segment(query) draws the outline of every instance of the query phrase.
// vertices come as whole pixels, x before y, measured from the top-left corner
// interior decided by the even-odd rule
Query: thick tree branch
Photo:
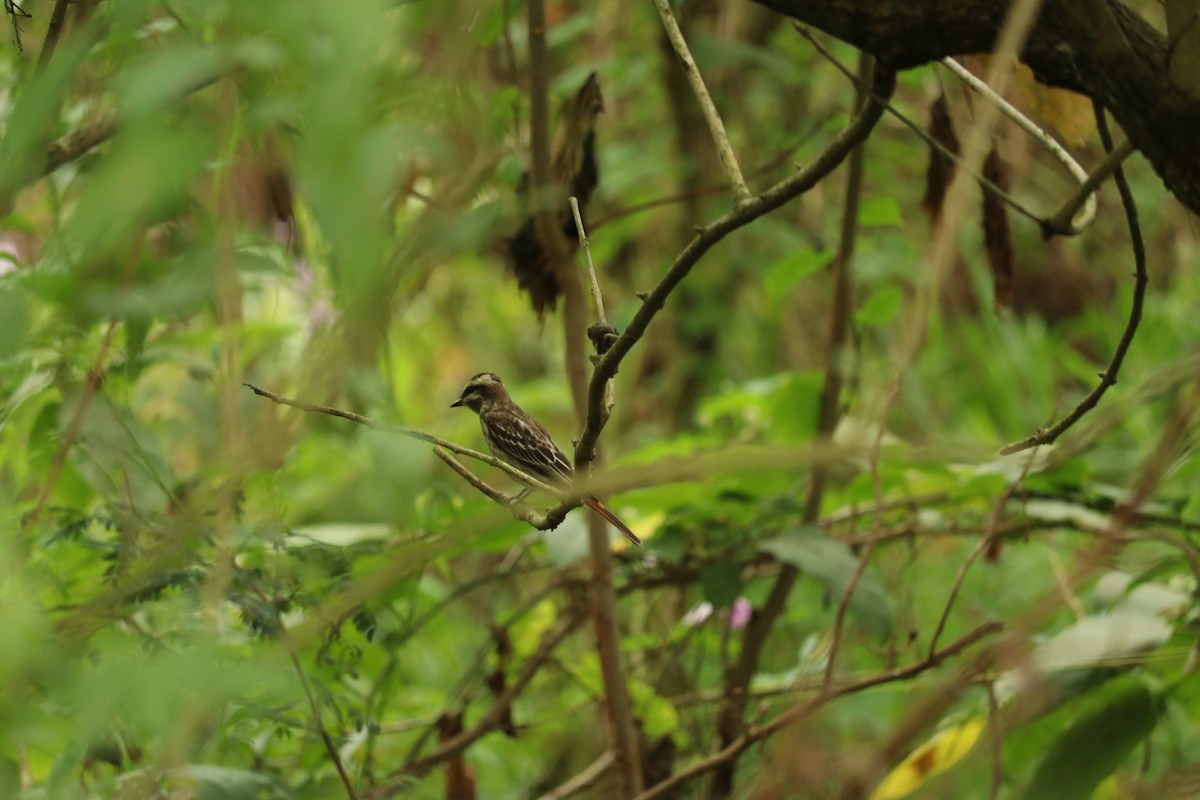
[[[1168,66],[1168,46],[1164,37],[1120,0],[1047,0],[1019,55],[1043,82],[1085,94],[1109,109],[1136,148],[1148,158],[1169,190],[1194,212],[1200,213],[1200,148],[1195,147],[1195,132],[1200,129],[1200,101],[1188,97],[1172,80]],[[908,0],[833,0],[817,3],[800,0],[752,0],[848,42],[872,54],[891,69],[907,69],[950,56],[990,52],[1010,4],[1009,0],[927,0],[916,5]]]

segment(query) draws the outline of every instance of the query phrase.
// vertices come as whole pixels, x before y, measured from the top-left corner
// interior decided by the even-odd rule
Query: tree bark
[[[1166,38],[1120,0],[1046,0],[1020,56],[1042,82],[1084,94],[1103,104],[1118,121],[1134,146],[1146,156],[1168,189],[1193,212],[1200,214],[1200,147],[1195,146],[1200,125],[1200,103],[1171,79]],[[804,0],[751,0],[843,40],[875,56],[884,65],[901,71],[949,56],[990,52],[1009,4],[1008,0],[832,0],[817,3]]]

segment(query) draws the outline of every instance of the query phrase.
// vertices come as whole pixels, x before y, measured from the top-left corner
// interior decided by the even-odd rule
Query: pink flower
[[[739,596],[734,602],[731,609],[729,617],[729,623],[732,630],[738,630],[746,626],[752,617],[753,612],[753,608],[749,600],[743,596]]]

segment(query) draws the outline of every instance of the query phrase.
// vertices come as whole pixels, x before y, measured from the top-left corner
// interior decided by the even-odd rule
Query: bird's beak
[[[454,402],[449,406],[452,408],[459,407],[463,405],[463,402],[461,398],[460,398]]]

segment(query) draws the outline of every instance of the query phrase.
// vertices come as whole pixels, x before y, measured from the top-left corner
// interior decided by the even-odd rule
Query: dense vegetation
[[[0,798],[605,798],[1194,797],[1200,788],[1195,616],[1200,564],[1198,237],[1181,131],[1116,89],[1094,88],[1082,56],[1076,95],[1044,86],[1011,56],[1025,38],[1039,76],[1063,84],[1039,41],[1073,3],[1015,3],[1007,40],[990,12],[977,15],[1000,54],[964,59],[1092,171],[1130,136],[1133,156],[1107,158],[1094,221],[1068,231],[1077,181],[1033,138],[908,39],[889,49],[878,25],[842,31],[839,4],[769,3],[869,49],[880,59],[753,3],[327,0],[36,0],[6,4],[12,35],[0,58],[0,615]],[[472,374],[494,371],[645,545],[632,548],[568,494],[513,500],[521,483],[470,452],[485,449],[475,414],[450,407]],[[1143,47],[1165,52],[1166,19],[1157,3],[1105,1]],[[1181,119],[1200,107],[1185,79],[1174,102]],[[1184,29],[1178,53],[1200,52]]]

